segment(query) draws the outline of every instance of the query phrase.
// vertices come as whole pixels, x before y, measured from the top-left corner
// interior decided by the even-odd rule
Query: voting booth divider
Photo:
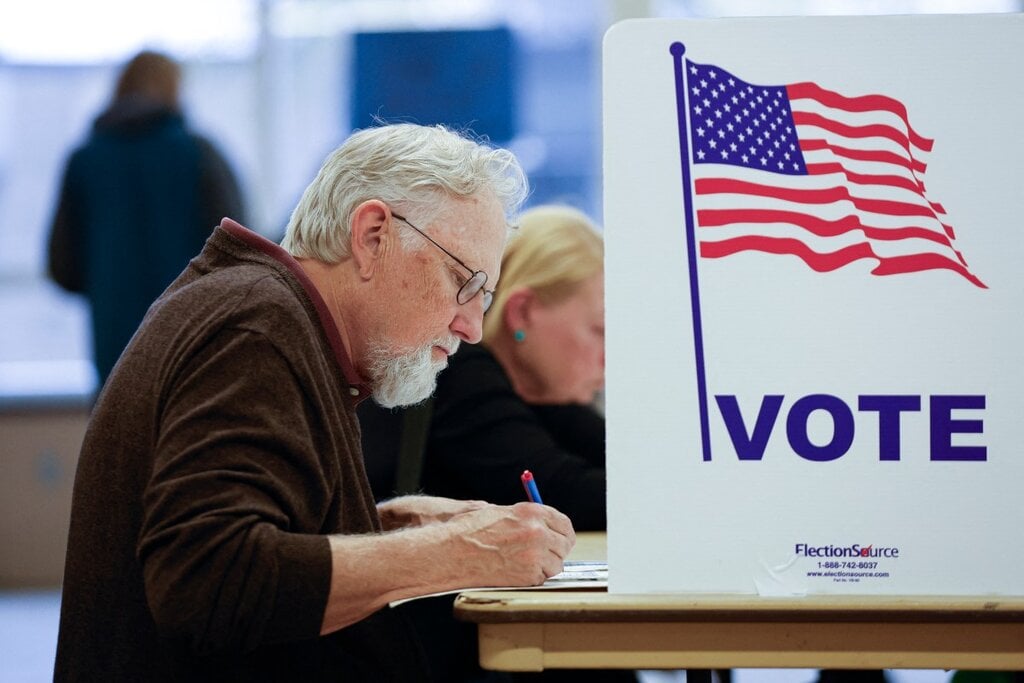
[[[609,29],[603,49],[607,349],[608,553],[611,593],[710,592],[781,596],[822,594],[887,595],[1024,595],[1024,510],[1018,489],[1024,480],[1024,323],[1024,219],[1017,203],[1024,180],[1024,93],[1019,86],[1024,54],[1024,15],[1016,14],[625,21]]]

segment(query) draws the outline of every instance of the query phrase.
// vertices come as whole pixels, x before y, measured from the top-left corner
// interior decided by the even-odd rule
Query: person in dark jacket
[[[131,59],[120,73],[111,102],[95,121],[88,139],[71,154],[66,165],[48,242],[49,275],[66,291],[85,294],[91,307],[93,356],[101,386],[153,301],[184,268],[225,215],[245,221],[241,191],[228,163],[209,140],[189,129],[179,103],[181,68],[174,60],[162,54],[144,50]]]

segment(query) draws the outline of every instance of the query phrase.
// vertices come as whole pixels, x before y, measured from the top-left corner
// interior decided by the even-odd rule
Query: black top
[[[588,405],[529,405],[514,392],[510,380],[492,353],[483,346],[464,345],[439,377],[423,465],[422,488],[425,493],[461,499],[479,499],[498,504],[512,504],[527,499],[519,477],[526,468],[532,471],[544,503],[560,510],[570,518],[577,531],[606,529],[605,429],[603,417]],[[394,463],[401,423],[400,413],[385,411],[367,401],[359,409],[367,468],[377,498],[393,496]]]
[[[51,278],[65,290],[87,295],[91,312],[93,353],[100,384],[105,380],[152,303],[183,270],[224,216],[244,220],[242,195],[230,165],[209,140],[191,130],[181,112],[141,97],[120,98],[97,119],[89,138],[70,155],[66,164],[48,242],[48,265]]]

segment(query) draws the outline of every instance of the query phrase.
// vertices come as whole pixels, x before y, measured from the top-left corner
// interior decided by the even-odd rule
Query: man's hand
[[[446,521],[457,515],[487,507],[486,502],[471,500],[458,500],[434,496],[410,495],[396,498],[380,503],[377,507],[380,518],[385,531]]]
[[[535,503],[522,502],[512,506],[486,505],[478,510],[454,517],[450,523],[453,530],[456,550],[454,560],[464,574],[467,586],[521,586],[538,585],[563,570],[563,561],[575,544],[575,533],[568,518],[553,508]]]
[[[480,502],[413,496],[382,504],[382,518],[414,517],[423,523],[387,533],[327,537],[333,558],[330,591],[320,632],[326,634],[362,619],[392,601],[453,589],[487,586],[536,586],[562,570],[564,559],[575,544],[575,534],[568,518],[553,508],[534,503],[521,503],[511,506],[498,506]]]

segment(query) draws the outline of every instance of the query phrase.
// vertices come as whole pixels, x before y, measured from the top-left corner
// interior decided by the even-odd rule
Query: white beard
[[[397,353],[385,345],[371,344],[369,351],[368,373],[372,389],[372,396],[380,406],[387,408],[413,405],[422,401],[432,395],[436,387],[436,377],[447,365],[447,359],[437,361],[433,359],[433,346],[441,346],[453,353],[458,349],[459,341],[456,337],[435,340],[415,350],[404,353]]]

